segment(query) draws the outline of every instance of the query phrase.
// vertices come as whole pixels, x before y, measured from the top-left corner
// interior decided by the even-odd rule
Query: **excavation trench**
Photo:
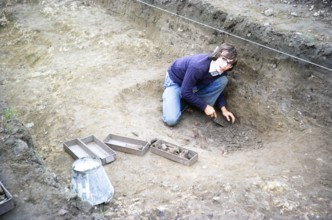
[[[330,73],[275,52],[135,1],[120,2],[114,1],[81,2],[69,1],[45,1],[32,4],[15,4],[7,7],[8,24],[0,27],[1,43],[0,87],[1,98],[16,114],[16,118],[23,122],[31,134],[36,152],[49,171],[54,173],[63,188],[70,186],[72,158],[63,149],[62,143],[67,140],[94,135],[103,140],[110,133],[148,141],[155,137],[198,152],[199,161],[190,167],[167,160],[149,152],[142,157],[118,152],[116,161],[104,167],[115,189],[115,196],[111,203],[104,205],[103,216],[107,218],[126,217],[195,218],[204,219],[213,218],[260,219],[272,217],[281,218],[328,217],[331,212],[331,124],[331,104]],[[190,111],[185,112],[179,125],[173,128],[165,126],[161,120],[162,106],[161,98],[164,75],[171,62],[178,57],[195,53],[210,52],[222,42],[234,44],[239,52],[239,63],[229,75],[229,84],[225,92],[229,108],[237,117],[236,124],[220,127],[194,108]],[[216,19],[223,21],[225,29],[234,33],[242,28],[242,32],[255,34],[254,40],[263,43],[274,36],[273,45],[281,50],[285,49],[286,39],[253,25],[245,24],[242,19],[205,3],[192,4],[186,1],[167,5],[167,1],[154,5],[213,25]],[[25,178],[25,188],[34,187],[33,176],[27,176],[26,170],[16,168],[7,161],[5,166],[9,171],[2,170],[1,175],[6,177],[8,183],[19,187]],[[16,210],[7,214],[13,217],[23,214],[27,216],[43,215],[44,210],[58,198],[50,196],[45,204],[40,204],[39,210],[30,211],[20,202]],[[302,57],[329,67],[330,54],[326,52],[322,55]],[[51,212],[56,216],[78,216],[70,210],[56,212],[61,208],[57,201]],[[27,204],[35,204],[38,197],[34,194],[25,194]],[[297,54],[312,54],[313,46],[293,52]],[[49,190],[47,185],[34,192],[37,194]],[[325,44],[317,43],[314,48],[323,49]],[[9,180],[14,173],[22,178]],[[9,185],[18,196],[22,195]]]

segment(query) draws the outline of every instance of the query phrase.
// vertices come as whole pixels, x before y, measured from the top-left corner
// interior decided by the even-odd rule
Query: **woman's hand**
[[[227,120],[228,121],[233,123],[235,122],[235,118],[233,114],[232,112],[231,114],[231,112],[227,110],[225,106],[221,107],[221,109],[222,113]]]
[[[207,106],[204,110],[205,114],[211,117],[212,118],[216,118],[217,116],[217,115],[215,110],[212,106],[208,105]]]

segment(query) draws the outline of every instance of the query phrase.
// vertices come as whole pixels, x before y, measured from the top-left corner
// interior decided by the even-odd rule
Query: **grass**
[[[11,109],[10,108],[6,108],[4,111],[4,117],[6,121],[9,121],[15,117],[15,112]]]
[[[101,217],[104,217],[105,213],[104,215],[104,207],[105,209],[104,204],[100,204],[99,207],[99,209]]]
[[[8,108],[6,108],[5,110],[4,108],[3,115],[1,115],[0,120],[1,125],[2,123],[2,127],[3,131],[6,131],[7,130],[6,127],[9,129],[8,125],[6,125],[7,123],[8,122],[14,118],[15,117],[15,113],[12,109]]]

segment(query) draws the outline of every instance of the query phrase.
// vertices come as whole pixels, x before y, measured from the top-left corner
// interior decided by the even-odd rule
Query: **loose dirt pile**
[[[332,218],[332,166],[331,141],[332,109],[331,72],[221,32],[152,7],[156,6],[247,39],[331,68],[331,4],[323,1],[232,1],[231,5],[225,1],[146,1],[150,6],[137,1],[61,1],[48,0],[32,2],[2,1],[0,19],[0,97],[8,106],[1,105],[0,161],[1,165],[0,179],[14,196],[15,209],[0,217],[11,219],[104,219],[327,219]],[[234,125],[219,126],[195,109],[185,112],[179,125],[173,128],[166,127],[161,120],[161,98],[164,75],[171,62],[179,56],[211,51],[222,42],[232,43],[238,48],[240,61],[230,76],[226,92],[229,108],[238,118]],[[193,166],[185,166],[148,152],[143,156],[134,155],[118,152],[116,161],[104,167],[115,189],[115,195],[111,203],[93,207],[80,201],[69,193],[72,159],[63,149],[62,142],[93,135],[103,140],[109,133],[148,141],[157,138],[198,153],[199,159]]]

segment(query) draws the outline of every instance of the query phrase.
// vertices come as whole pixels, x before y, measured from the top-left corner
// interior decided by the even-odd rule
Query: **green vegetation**
[[[104,207],[105,209],[104,204],[100,204],[99,207],[99,209],[101,217],[104,217]]]
[[[0,124],[2,128],[3,131],[9,131],[7,130],[11,128],[10,127],[7,123],[15,117],[15,113],[12,109],[8,108],[5,108],[0,118]]]
[[[14,118],[15,117],[15,113],[12,109],[8,108],[7,107],[4,111],[4,117],[6,121],[8,121]]]

